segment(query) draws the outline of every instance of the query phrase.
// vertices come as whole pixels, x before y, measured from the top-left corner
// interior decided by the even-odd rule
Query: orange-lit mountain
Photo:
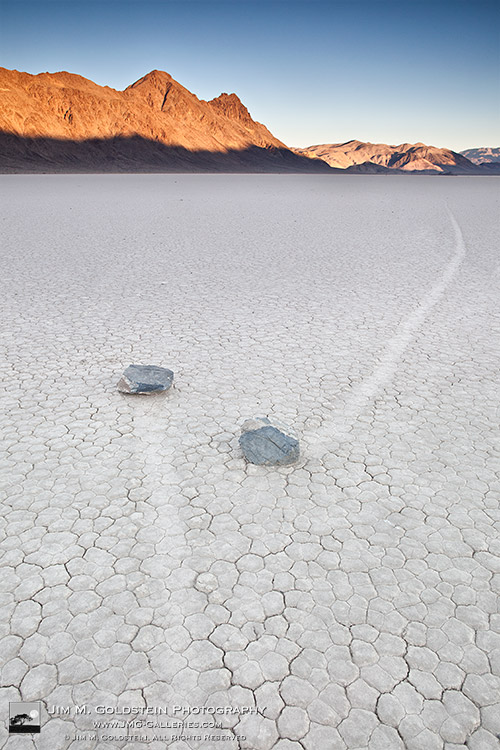
[[[443,149],[421,143],[412,144],[406,143],[394,145],[365,143],[355,140],[344,143],[328,144],[312,146],[302,149],[293,149],[296,153],[315,159],[325,160],[331,167],[339,168],[352,172],[370,172],[394,170],[409,172],[440,173],[474,173],[478,171],[474,164],[460,154],[447,149]]]
[[[77,170],[102,171],[180,170],[269,171],[330,171],[325,163],[310,160],[294,153],[272,135],[264,125],[254,121],[236,94],[223,94],[210,101],[200,100],[165,72],[154,70],[122,91],[100,86],[78,75],[65,72],[34,75],[0,68],[0,158],[4,171],[32,170],[55,171]]]

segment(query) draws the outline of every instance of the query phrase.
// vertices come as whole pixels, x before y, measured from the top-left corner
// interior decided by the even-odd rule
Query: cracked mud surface
[[[5,255],[2,264],[2,424],[2,619],[0,648],[3,659],[1,702],[42,700],[44,705],[259,707],[260,714],[222,716],[219,734],[246,739],[171,742],[170,750],[453,750],[499,750],[500,633],[498,338],[499,232],[494,218],[497,178],[152,175],[0,177]],[[237,442],[244,419],[270,414],[294,426],[302,443],[299,464],[275,469],[245,465]],[[9,737],[7,747],[72,750],[164,748],[166,743],[70,739],[90,727],[88,716],[45,716],[39,737]],[[162,365],[175,371],[174,388],[166,395],[137,397],[118,394],[116,384],[129,363]],[[1,725],[0,745],[7,745],[6,728]]]

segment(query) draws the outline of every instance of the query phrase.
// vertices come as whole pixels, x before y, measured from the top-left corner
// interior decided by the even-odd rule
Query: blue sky
[[[437,0],[418,2],[383,0],[329,0],[224,0],[82,0],[0,0],[0,65],[33,73],[64,70],[80,74],[100,84],[122,89],[152,69],[163,69],[203,100],[235,91],[253,115],[288,145],[301,146],[355,139],[394,144],[417,141],[460,150],[471,147],[500,145],[500,4],[489,0]]]

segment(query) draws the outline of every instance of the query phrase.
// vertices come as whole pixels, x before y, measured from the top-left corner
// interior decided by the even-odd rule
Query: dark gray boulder
[[[174,373],[169,369],[153,365],[130,365],[124,372],[117,386],[118,390],[123,393],[132,394],[144,394],[165,391],[171,387],[174,377]]]
[[[299,441],[291,428],[275,419],[271,420],[266,417],[247,420],[243,425],[239,442],[246,460],[254,464],[268,466],[274,465],[283,466],[292,464],[299,458],[300,452]]]

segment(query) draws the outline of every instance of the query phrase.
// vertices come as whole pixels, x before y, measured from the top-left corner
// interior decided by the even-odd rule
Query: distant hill
[[[344,169],[350,172],[382,172],[391,171],[433,173],[474,173],[478,170],[471,161],[462,155],[453,151],[426,145],[420,142],[415,144],[405,143],[398,145],[376,144],[354,140],[343,143],[325,144],[312,146],[302,149],[293,149],[297,154],[326,161],[331,167]],[[382,168],[378,169],[369,165],[377,165]]]
[[[199,99],[165,72],[152,71],[122,91],[100,86],[81,76],[65,72],[34,75],[0,68],[0,160],[4,171],[298,171],[331,172],[325,162],[316,163],[291,151],[263,125],[254,121],[236,94],[222,94],[209,102]]]
[[[483,164],[487,163],[500,162],[500,147],[481,147],[477,148],[469,149],[459,152],[475,164]]]

